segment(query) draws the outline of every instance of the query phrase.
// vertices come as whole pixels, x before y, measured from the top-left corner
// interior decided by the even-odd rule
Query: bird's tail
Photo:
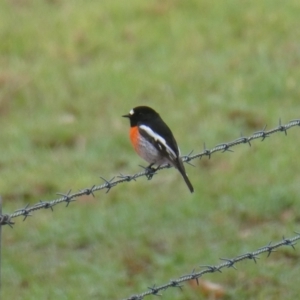
[[[183,178],[191,193],[195,192],[194,191],[194,189],[185,171],[185,169],[182,161],[181,158],[178,157],[178,162],[177,166],[176,166],[178,170],[181,174]]]

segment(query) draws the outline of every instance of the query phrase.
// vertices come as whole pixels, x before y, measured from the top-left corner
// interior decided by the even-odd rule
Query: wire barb
[[[205,273],[211,273],[218,272],[222,273],[221,268],[216,266],[207,265],[203,265],[199,267],[206,268]]]
[[[287,239],[283,237],[283,241],[285,245],[290,246],[295,250],[295,247],[296,243],[295,242],[290,240],[291,239]]]
[[[284,132],[287,137],[287,131],[286,127],[281,124],[281,118],[279,118],[279,126],[278,127],[279,131],[280,131]]]
[[[123,175],[121,172],[120,175],[117,177],[123,179],[128,182],[130,182],[132,180],[136,181],[135,177],[130,175]]]
[[[28,203],[24,208],[19,209],[14,212],[17,213],[21,213],[19,214],[24,216],[23,222],[24,221],[28,218],[26,217],[32,216],[30,213],[30,209],[28,209],[29,205]]]
[[[180,276],[180,279],[185,278],[190,278],[190,280],[196,280],[197,285],[199,285],[199,278],[200,276],[194,272],[196,272],[196,271],[194,268],[193,271],[189,274],[184,275]]]
[[[40,200],[40,202],[36,204],[37,209],[39,209],[39,206],[41,206],[45,209],[49,209],[50,208],[53,213],[53,208],[54,204],[47,201],[44,201]]]
[[[246,137],[244,137],[241,133],[241,136],[233,142],[238,143],[244,143],[245,145],[247,142],[250,148],[251,146],[250,140]]]
[[[7,225],[11,227],[12,229],[14,224],[16,224],[12,221],[11,220],[10,215],[6,214],[2,214],[4,215],[0,215],[0,226],[5,225]]]
[[[179,282],[175,280],[171,280],[170,283],[170,287],[178,287],[181,291],[183,286],[179,284]]]
[[[115,184],[115,183],[112,181],[116,178],[114,177],[109,180],[106,180],[106,179],[100,176],[100,177],[104,182],[105,180],[105,188],[107,188],[106,194],[108,193]]]
[[[269,253],[267,255],[268,258],[273,252],[277,252],[276,251],[272,245],[271,246],[272,242],[268,242],[270,243],[266,246],[264,246],[258,249],[258,252],[261,251]]]
[[[203,151],[201,157],[200,155],[200,159],[202,156],[208,156],[209,160],[211,158],[211,154],[212,154],[211,150],[209,150],[206,148],[206,144],[204,143]]]
[[[57,193],[57,195],[61,196],[65,199],[62,200],[67,203],[66,206],[67,208],[71,202],[76,200],[72,198],[74,198],[73,194],[72,196],[71,193],[71,189],[70,189],[67,194],[59,193]]]
[[[256,135],[258,135],[263,138],[262,139],[261,141],[264,141],[268,136],[269,138],[269,134],[270,133],[266,132],[267,124],[266,124],[263,129],[254,133]]]
[[[249,259],[252,260],[256,263],[257,263],[257,259],[259,259],[258,255],[253,253],[248,253],[244,255]]]
[[[153,287],[149,287],[147,288],[151,291],[152,295],[158,296],[162,296],[163,295],[157,293],[160,291],[160,290],[155,287],[155,284]]]
[[[194,150],[193,150],[189,152],[190,153],[181,157],[182,161],[185,162],[191,166],[195,167],[195,165],[190,162],[191,160],[191,156]]]
[[[220,258],[220,260],[225,261],[225,263],[226,267],[230,268],[234,268],[236,271],[237,269],[234,264],[235,264],[236,260],[235,262],[235,259]]]
[[[95,199],[94,191],[95,185],[94,185],[90,188],[86,188],[80,191],[82,192],[82,193],[88,196],[88,195],[92,195]]]

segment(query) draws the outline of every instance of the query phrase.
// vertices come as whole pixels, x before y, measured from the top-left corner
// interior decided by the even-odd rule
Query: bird
[[[138,106],[130,110],[128,114],[121,116],[129,119],[130,123],[130,130],[129,134],[131,142],[137,154],[150,164],[147,168],[151,169],[153,165],[159,166],[164,164],[168,164],[174,167],[179,171],[183,178],[191,193],[193,193],[194,189],[187,175],[180,155],[180,151],[172,132],[166,123],[162,119],[158,113],[153,109],[147,106]]]

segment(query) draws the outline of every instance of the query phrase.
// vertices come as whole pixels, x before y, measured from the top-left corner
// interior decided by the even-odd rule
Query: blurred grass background
[[[129,121],[119,117],[137,105],[144,104],[155,108],[172,128],[183,154],[202,151],[204,141],[208,148],[261,129],[268,123],[268,128],[277,126],[279,117],[285,123],[300,116],[300,23],[299,18],[300,4],[298,0],[228,1],[180,0],[118,1],[5,0],[0,2],[0,176],[0,193],[4,200],[3,211],[9,213],[30,203],[56,198],[56,192],[74,191],[102,183],[99,175],[108,179],[120,173],[133,174],[140,170],[138,164],[145,164],[134,152],[128,140]],[[294,127],[287,134],[275,134],[263,143],[255,141],[250,148],[245,145],[234,148],[234,153],[217,154],[194,162],[195,167],[186,167],[196,192],[191,195],[178,172],[172,169],[162,171],[150,181],[143,179],[116,187],[107,194],[98,191],[94,197],[83,197],[66,209],[63,205],[36,213],[24,222],[19,217],[13,229],[3,227],[2,250],[2,297],[8,299],[120,299],[143,291],[154,284],[159,285],[189,272],[199,265],[219,263],[218,258],[238,255],[299,231],[300,213],[299,191],[299,131]],[[218,298],[230,299],[296,299],[300,291],[297,282],[300,249],[295,250],[282,248],[268,258],[262,257],[257,265],[247,261],[238,265],[238,270],[231,269],[204,278],[220,285],[224,292]],[[173,289],[164,293],[163,299],[203,299],[207,296],[201,288],[186,284],[183,291]]]

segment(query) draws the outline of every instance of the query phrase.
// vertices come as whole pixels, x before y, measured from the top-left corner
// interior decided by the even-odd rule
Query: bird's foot
[[[145,167],[141,166],[145,171],[145,175],[149,181],[150,179],[151,181],[152,177],[156,174],[156,172],[160,166],[159,166],[155,168],[153,167],[154,163],[150,164],[149,166]]]

